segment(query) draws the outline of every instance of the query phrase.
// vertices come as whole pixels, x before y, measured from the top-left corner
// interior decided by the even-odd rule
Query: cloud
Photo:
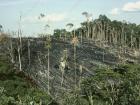
[[[119,13],[119,8],[115,8],[111,10],[110,14],[114,15],[118,15]]]
[[[51,13],[53,14],[49,14],[44,17],[40,19],[38,17],[40,16],[29,16],[24,18],[23,21],[26,22],[34,23],[43,22],[41,23],[46,22],[59,22],[64,21],[67,17],[65,13]]]
[[[138,2],[130,2],[124,5],[122,9],[123,11],[130,12],[135,12],[140,11],[140,1],[136,1]]]
[[[115,15],[117,15],[122,12],[139,12],[140,10],[140,1],[136,1],[138,2],[129,2],[123,5],[123,7],[119,8],[115,8],[110,11],[110,14]]]

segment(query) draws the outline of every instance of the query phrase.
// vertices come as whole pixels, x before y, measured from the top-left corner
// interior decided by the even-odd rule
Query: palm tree
[[[67,27],[71,28],[75,25],[73,23],[69,23],[65,26],[69,26]]]
[[[88,12],[83,12],[82,15],[84,15],[86,17],[87,21],[87,38],[89,38],[90,34],[90,27],[89,25],[90,17],[93,15],[88,13]]]
[[[74,26],[74,24],[73,23],[69,23],[65,26],[69,28],[70,31]],[[72,32],[71,30],[71,34],[72,36]],[[75,34],[75,33],[74,32],[74,34]]]

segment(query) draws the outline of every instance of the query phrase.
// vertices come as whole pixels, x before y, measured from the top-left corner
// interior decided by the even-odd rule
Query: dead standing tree
[[[21,15],[19,21],[19,27],[17,35],[18,33],[18,40],[17,44],[18,48],[18,57],[19,67],[19,71],[22,71],[22,61],[21,57],[22,47],[22,37],[21,24]]]
[[[74,37],[71,42],[73,44],[74,50],[74,65],[75,77],[75,89],[76,87],[77,81],[76,77],[77,77],[76,64],[77,66],[76,61],[76,46],[77,46],[79,42],[78,38],[74,35]]]
[[[31,61],[31,54],[30,51],[31,53],[30,48],[30,39],[28,37],[28,64],[30,67]]]
[[[48,94],[50,94],[50,53],[51,43],[51,39],[50,35],[48,35],[46,41],[46,47],[48,51],[47,50],[48,55],[47,53],[48,61],[47,60],[48,63],[47,65],[48,67],[47,75],[48,79]],[[45,30],[46,30],[51,27],[47,24],[46,26],[45,24]]]
[[[51,39],[49,35],[46,42],[46,47],[48,51],[47,50],[48,53],[47,55],[48,59],[47,63],[48,62],[47,66],[48,66],[47,76],[48,78],[48,94],[50,94],[50,53],[51,43]]]
[[[49,34],[47,34],[46,43],[45,41],[45,46],[47,49],[47,60],[48,58],[47,63],[47,67],[48,65],[47,69],[49,69],[45,72],[47,79],[48,77],[48,82],[47,80],[48,84],[47,86],[48,92],[49,95],[50,93],[50,54],[51,42],[51,38]],[[40,20],[45,18],[46,17],[45,14],[41,13],[40,14],[38,18]],[[47,31],[50,27],[47,23],[44,27],[44,30]]]
[[[83,12],[82,15],[84,15],[86,17],[87,21],[86,20],[87,24],[87,33],[86,37],[89,38],[90,36],[90,19],[92,15],[92,14],[87,13],[89,12]]]

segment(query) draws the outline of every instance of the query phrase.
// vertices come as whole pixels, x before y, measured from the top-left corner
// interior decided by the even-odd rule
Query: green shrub
[[[10,65],[6,60],[2,59],[2,61],[0,58],[0,105],[31,105],[31,103],[34,103],[34,105],[39,105],[37,104],[42,103],[42,105],[46,105],[50,102],[52,101],[51,97],[48,95],[46,93],[30,83],[30,81],[27,81],[25,77],[23,76],[24,74],[22,73],[22,76],[14,72],[13,71]]]
[[[114,69],[108,69],[98,70],[96,71],[94,76],[84,80],[82,83],[82,93],[83,93],[85,97],[84,98],[92,105],[130,105],[139,105],[140,101],[140,65],[123,65],[125,66],[120,66]]]

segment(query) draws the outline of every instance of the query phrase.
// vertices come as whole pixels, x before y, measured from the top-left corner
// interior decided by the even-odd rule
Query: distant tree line
[[[98,19],[93,20],[89,20],[82,22],[80,27],[76,29],[72,29],[70,33],[70,30],[69,32],[65,29],[55,29],[54,31],[54,35],[57,36],[61,36],[61,37],[65,35],[66,33],[67,37],[74,34],[75,32],[75,35],[82,38],[86,38],[92,40],[96,42],[100,42],[106,44],[118,45],[123,47],[124,46],[126,47],[139,49],[140,47],[140,25],[134,24],[136,23],[131,23],[124,21],[119,21],[115,20],[111,21],[108,17],[104,15],[100,15]]]

